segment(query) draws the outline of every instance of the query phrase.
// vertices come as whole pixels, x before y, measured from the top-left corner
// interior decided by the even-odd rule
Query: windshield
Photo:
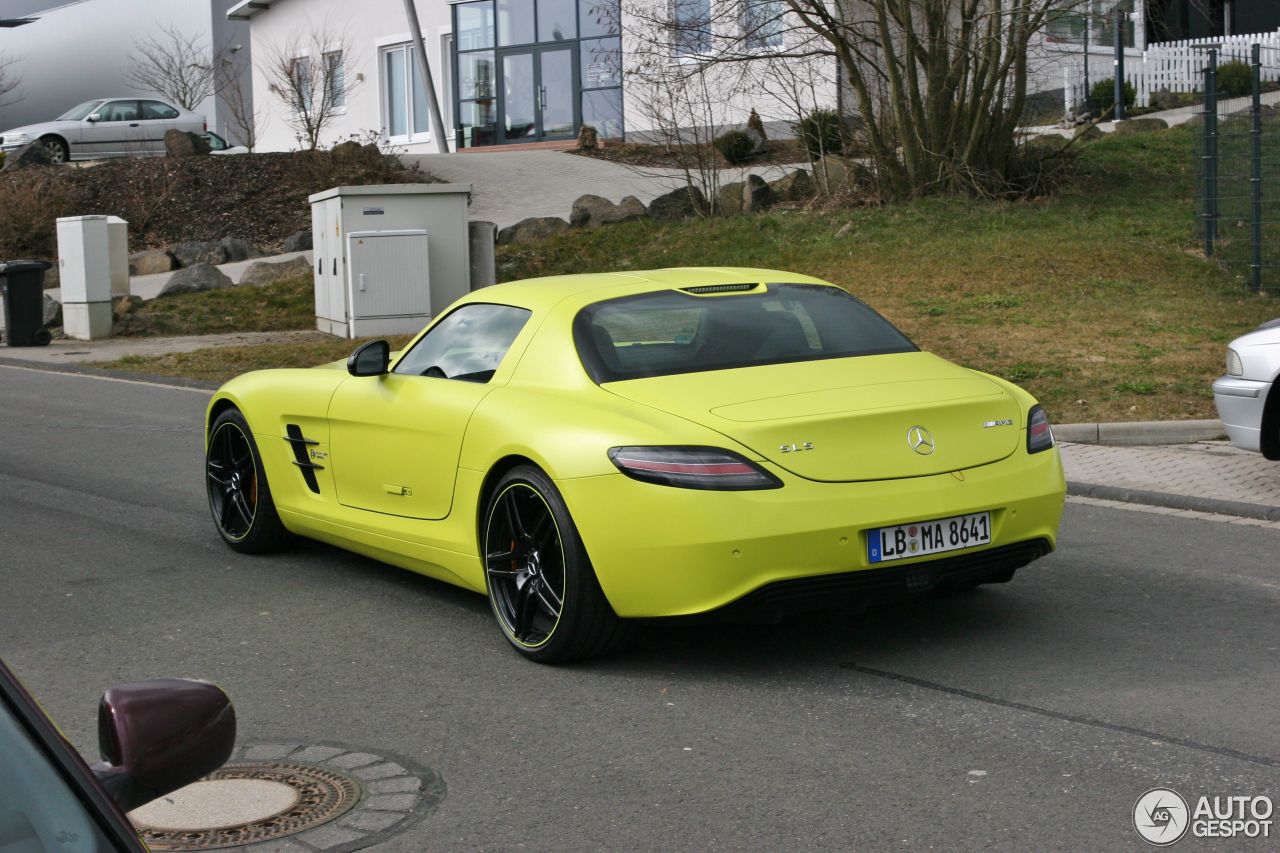
[[[55,121],[77,121],[83,119],[92,112],[95,108],[105,102],[101,99],[84,102],[78,105],[55,119]]]
[[[837,287],[772,283],[759,292],[714,296],[701,296],[678,291],[665,291],[605,301],[584,308],[574,320],[574,341],[585,368],[596,383],[637,378],[800,361],[913,351],[917,349],[906,337],[872,309]]]

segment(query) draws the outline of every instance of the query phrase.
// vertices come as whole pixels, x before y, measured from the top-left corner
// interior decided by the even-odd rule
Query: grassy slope
[[[1057,422],[1213,417],[1209,381],[1221,371],[1226,341],[1280,312],[1274,300],[1250,296],[1235,277],[1203,259],[1191,232],[1191,138],[1188,130],[1164,133],[1105,139],[1082,148],[1080,183],[1058,199],[1025,203],[930,199],[887,207],[827,212],[780,211],[754,217],[662,225],[640,222],[569,234],[532,247],[503,247],[498,258],[506,279],[573,272],[713,264],[794,269],[840,283],[881,311],[925,348],[970,366],[1014,379],[1039,396]],[[337,340],[331,344],[209,352],[117,364],[133,370],[221,378],[255,367],[311,364],[343,356],[353,345]],[[300,296],[279,328],[310,328],[310,305]]]

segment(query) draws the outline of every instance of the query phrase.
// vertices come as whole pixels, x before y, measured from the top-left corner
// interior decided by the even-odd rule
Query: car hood
[[[80,126],[80,121],[52,121],[13,128],[0,132],[0,138],[6,138],[12,135],[25,134],[33,139],[46,133],[54,132]]]
[[[781,467],[806,479],[833,482],[861,481],[935,475],[999,461],[1015,452],[1023,440],[1021,404],[996,381],[928,353],[912,352],[711,371],[615,382],[602,386],[614,394],[675,414],[720,432]]]

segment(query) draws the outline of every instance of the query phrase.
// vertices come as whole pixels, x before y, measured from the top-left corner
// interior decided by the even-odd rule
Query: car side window
[[[531,311],[513,306],[484,303],[472,303],[457,308],[442,319],[397,363],[393,373],[485,383],[490,380],[513,342],[530,317]]]
[[[141,101],[142,117],[145,120],[172,119],[178,117],[179,113],[176,109],[164,103],[153,101]]]
[[[138,121],[138,101],[116,101],[104,105],[98,112],[101,121],[107,122]]]

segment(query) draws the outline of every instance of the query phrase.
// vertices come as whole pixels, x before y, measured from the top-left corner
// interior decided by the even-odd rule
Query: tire
[[[51,135],[39,138],[40,144],[49,155],[52,162],[56,164],[65,163],[70,160],[68,144],[62,138]]]
[[[41,327],[33,333],[32,339],[34,346],[45,346],[52,342],[52,334],[47,328]]]
[[[211,512],[217,530],[224,541],[235,551],[253,554],[264,553],[279,549],[290,539],[275,508],[270,489],[252,432],[239,409],[231,408],[221,413],[212,426],[206,451],[206,480]]]
[[[633,626],[617,616],[605,597],[566,505],[551,480],[538,468],[521,465],[507,473],[493,489],[482,520],[480,541],[488,599],[500,629],[510,644],[525,658],[543,664],[563,663],[598,656],[617,650],[630,638]]]

